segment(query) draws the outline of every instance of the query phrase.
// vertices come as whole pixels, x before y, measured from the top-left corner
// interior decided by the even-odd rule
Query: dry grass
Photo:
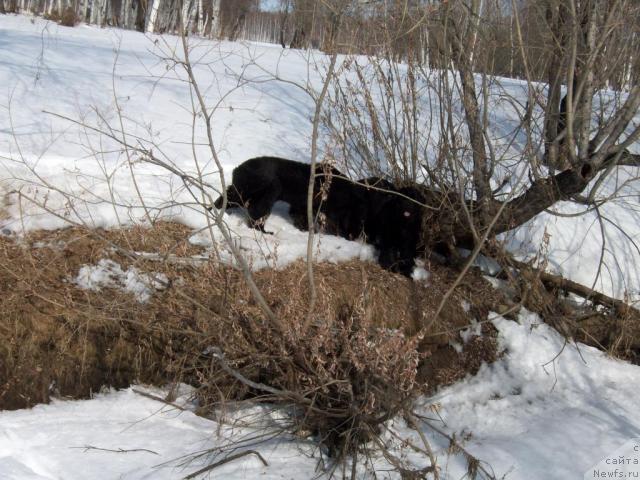
[[[203,352],[211,345],[219,346],[252,378],[273,384],[272,371],[265,370],[266,360],[254,355],[250,360],[249,338],[256,349],[255,337],[268,337],[268,329],[239,272],[210,262],[197,267],[150,260],[134,260],[118,249],[185,256],[201,253],[201,249],[188,244],[189,228],[175,223],[160,223],[151,229],[136,228],[107,231],[92,231],[74,228],[52,232],[37,232],[19,241],[0,236],[0,408],[20,408],[47,401],[52,396],[85,397],[105,386],[124,387],[132,382],[163,383],[182,380],[201,387],[204,403],[244,397],[253,393],[220,370]],[[354,321],[372,328],[399,329],[409,338],[429,321],[445,291],[455,278],[455,272],[433,265],[431,278],[426,286],[386,271],[371,263],[350,262],[337,265],[322,264],[315,267],[319,295],[315,323],[322,326]],[[417,381],[429,388],[454,381],[496,355],[490,324],[482,326],[488,335],[468,344],[468,351],[457,355],[448,342],[459,341],[458,331],[476,318],[482,320],[500,298],[479,275],[470,274],[454,295],[443,316],[419,344],[423,356]],[[72,281],[83,264],[95,264],[102,258],[110,258],[126,268],[134,265],[142,271],[164,273],[169,279],[169,288],[155,294],[147,303],[139,303],[132,295],[109,287],[97,292],[79,289]],[[272,309],[296,332],[308,309],[304,264],[299,261],[280,271],[267,270],[256,273],[256,280]],[[469,313],[461,307],[462,299],[473,305]]]

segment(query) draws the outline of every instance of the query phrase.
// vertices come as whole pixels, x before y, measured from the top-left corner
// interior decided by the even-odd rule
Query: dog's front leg
[[[273,235],[275,233],[270,231],[265,230],[265,226],[268,215],[255,220],[250,219],[249,221],[250,223],[250,227],[260,231],[261,232],[265,234]]]

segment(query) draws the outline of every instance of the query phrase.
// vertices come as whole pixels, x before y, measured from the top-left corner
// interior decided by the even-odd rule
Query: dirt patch
[[[222,373],[203,352],[216,345],[237,358],[243,357],[243,337],[264,333],[264,318],[239,272],[211,261],[196,265],[171,261],[136,259],[125,252],[151,252],[179,257],[202,254],[202,249],[189,244],[190,229],[182,225],[165,222],[150,229],[90,230],[74,228],[52,232],[37,232],[19,241],[0,236],[0,409],[21,408],[48,401],[51,396],[85,398],[105,386],[124,387],[132,382],[159,383],[185,381],[209,391],[207,400],[242,397],[248,393]],[[503,299],[478,273],[471,272],[452,296],[438,322],[430,321],[447,289],[455,279],[456,272],[436,264],[429,267],[431,277],[424,283],[411,281],[371,263],[317,264],[314,269],[318,291],[318,304],[314,314],[319,323],[345,318],[345,311],[356,313],[377,328],[401,330],[407,336],[425,333],[419,349],[424,353],[418,376],[429,390],[475,372],[482,362],[496,357],[495,332],[490,323],[481,324],[482,335],[463,342],[459,331],[486,317]],[[283,321],[298,325],[307,317],[308,293],[304,262],[297,262],[282,270],[262,270],[254,276],[269,305]],[[104,258],[116,262],[125,270],[132,267],[152,275],[163,274],[169,281],[143,304],[134,295],[114,286],[96,291],[81,289],[74,281],[82,265],[94,265]],[[262,375],[256,365],[256,377]]]

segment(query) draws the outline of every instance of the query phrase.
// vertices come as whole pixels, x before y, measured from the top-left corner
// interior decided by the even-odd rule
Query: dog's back
[[[237,166],[232,172],[232,183],[227,192],[229,206],[242,206],[269,190],[278,196],[274,201],[279,200],[285,201],[290,204],[300,200],[301,196],[305,194],[310,171],[309,165],[295,161],[274,157],[264,156],[250,159]],[[218,209],[222,207],[223,196],[219,196],[214,205]]]
[[[296,227],[303,230],[307,229],[307,209],[308,189],[311,167],[307,164],[277,157],[258,157],[247,160],[234,169],[232,176],[232,183],[227,190],[228,205],[232,207],[246,207],[251,221],[252,226],[264,231],[264,223],[276,201],[284,201],[290,205],[290,214]],[[354,191],[350,188],[351,182],[345,179],[340,171],[324,164],[317,164],[314,188],[313,208],[314,214],[321,210],[327,218],[325,232],[348,237],[352,230],[345,225],[347,214],[353,203]],[[214,204],[218,208],[222,207],[224,197],[220,196]]]

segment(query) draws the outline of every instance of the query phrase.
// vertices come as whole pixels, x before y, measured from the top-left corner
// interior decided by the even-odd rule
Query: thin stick
[[[317,157],[317,145],[319,130],[320,117],[324,100],[327,94],[328,88],[334,74],[337,57],[335,52],[331,57],[329,68],[320,95],[316,101],[312,130],[311,149],[311,164],[307,195],[307,216],[308,226],[307,249],[306,259],[307,265],[307,273],[310,293],[309,308],[306,321],[304,322],[303,332],[307,331],[311,323],[316,301],[317,295],[313,271],[313,259],[314,221],[313,204],[316,173]]]
[[[132,391],[137,394],[148,398],[153,400],[158,401],[177,409],[183,411],[187,410],[186,409],[172,402],[166,400],[158,396],[133,388],[132,387]]]
[[[150,453],[156,455],[160,455],[157,452],[147,449],[142,448],[138,449],[124,449],[120,448],[116,449],[112,449],[97,447],[90,445],[86,445],[82,447],[69,447],[75,449],[82,449],[86,451],[93,450],[109,452],[118,453],[126,453],[143,452]]]
[[[228,463],[237,459],[251,454],[256,455],[259,459],[265,466],[269,466],[268,462],[264,459],[260,453],[254,450],[248,450],[237,454],[231,455],[219,461],[205,467],[184,477],[184,480],[189,480],[195,478],[200,475],[204,473],[212,470],[224,464]]]

